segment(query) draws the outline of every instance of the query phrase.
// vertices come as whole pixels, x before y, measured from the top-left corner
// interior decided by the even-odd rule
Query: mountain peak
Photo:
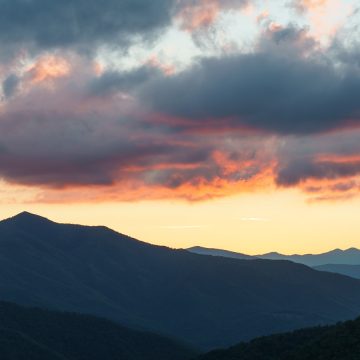
[[[23,211],[14,216],[14,218],[25,217],[35,217],[40,216],[35,214],[34,214],[27,211]]]
[[[343,251],[346,253],[351,253],[358,254],[360,251],[358,248],[352,247],[350,248],[347,249]]]
[[[278,252],[274,251],[272,252],[267,253],[260,255],[257,256],[286,256]]]
[[[3,221],[6,222],[12,222],[24,224],[29,224],[51,222],[50,220],[44,217],[25,211],[22,212],[16,215],[5,220]]]

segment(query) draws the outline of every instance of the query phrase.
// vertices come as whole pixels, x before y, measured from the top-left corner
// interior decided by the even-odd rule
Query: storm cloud
[[[168,126],[153,122],[146,109],[134,99],[130,99],[126,96],[118,96],[112,92],[130,90],[129,84],[139,84],[158,73],[157,69],[136,73],[129,76],[125,73],[114,78],[107,73],[97,76],[85,67],[90,64],[80,62],[71,69],[71,74],[60,73],[55,77],[44,76],[34,82],[28,73],[21,78],[23,91],[19,91],[6,105],[0,116],[0,177],[10,183],[38,187],[52,191],[56,189],[63,191],[73,188],[117,188],[124,196],[128,196],[141,186],[153,190],[152,197],[162,197],[162,191],[166,190],[180,197],[194,200],[221,195],[225,184],[245,183],[262,173],[268,161],[263,150],[267,141],[241,139],[217,136],[216,143],[212,135],[201,137],[188,133],[178,133]],[[208,188],[198,193],[193,189]]]
[[[153,67],[148,66],[144,66],[139,68],[135,70],[122,72],[111,71],[107,71],[97,78],[92,79],[89,84],[89,94],[96,96],[107,96],[119,92],[126,92],[128,93],[132,91],[155,76],[161,76],[161,71]]]
[[[147,65],[126,72],[112,71],[105,73],[91,84],[91,90],[94,94],[124,92],[128,91],[136,95],[141,103],[154,113],[160,113],[171,118],[182,118],[183,128],[212,128],[216,131],[226,128],[249,128],[279,134],[308,134],[324,132],[360,122],[360,69],[355,61],[332,59],[325,54],[318,51],[316,43],[308,37],[305,30],[290,27],[267,32],[260,38],[255,52],[206,57],[201,58],[191,66],[182,71],[169,75]],[[335,44],[331,51],[338,54]]]
[[[279,169],[276,180],[279,185],[288,186],[294,186],[308,179],[323,180],[331,180],[351,177],[360,174],[360,161],[339,162],[333,161],[328,161],[304,160],[302,161],[293,161],[286,166]],[[334,189],[346,191],[347,187],[335,187]]]
[[[0,40],[3,47],[7,44],[12,46],[31,45],[40,49],[50,49],[60,47],[84,47],[88,49],[99,44],[110,43],[120,46],[125,46],[136,37],[148,37],[155,31],[169,25],[174,15],[176,0],[155,0],[151,1],[141,0],[105,0],[100,2],[96,0],[70,0],[58,1],[36,0],[0,0]]]
[[[141,97],[155,111],[186,119],[190,123],[206,124],[206,120],[216,119],[215,125],[220,129],[227,126],[246,126],[281,134],[307,134],[321,132],[344,126],[350,122],[360,122],[360,70],[354,67],[338,68],[333,64],[318,58],[305,58],[301,56],[285,56],[271,52],[261,52],[253,54],[244,54],[202,59],[198,64],[172,77],[165,77],[150,82],[142,91]]]

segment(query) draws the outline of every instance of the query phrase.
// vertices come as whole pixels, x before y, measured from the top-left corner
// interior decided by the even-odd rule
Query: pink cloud
[[[301,0],[300,5],[305,11],[310,23],[310,33],[317,41],[328,43],[332,39],[339,29],[346,21],[348,17],[352,12],[352,8],[351,5],[342,0]]]

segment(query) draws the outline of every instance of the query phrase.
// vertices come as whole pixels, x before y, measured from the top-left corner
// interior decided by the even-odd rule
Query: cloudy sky
[[[360,246],[358,214],[360,203],[360,9],[355,0],[67,0],[52,2],[45,0],[0,0],[0,217],[4,218],[22,210],[32,211],[60,221],[107,225],[150,242],[177,247],[199,245],[225,248],[252,253],[276,250],[287,252],[316,252],[338,247]]]

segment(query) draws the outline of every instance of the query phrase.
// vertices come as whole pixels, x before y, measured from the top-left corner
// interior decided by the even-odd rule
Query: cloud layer
[[[281,134],[303,134],[321,132],[341,127],[349,123],[357,123],[360,118],[360,70],[357,66],[347,65],[341,68],[318,52],[310,48],[311,40],[302,39],[303,33],[290,28],[278,30],[271,34],[270,42],[260,47],[256,53],[231,55],[214,58],[204,58],[192,67],[172,77],[163,77],[148,84],[142,92],[143,100],[151,105],[154,110],[170,115],[187,119],[190,127],[195,122],[200,123],[209,119],[217,119],[213,126],[224,127],[245,126]],[[310,50],[314,52],[309,55],[305,53]]]
[[[162,31],[196,32],[211,31],[223,13],[241,11],[248,2],[242,1],[115,1],[93,2],[76,0],[56,3],[41,1],[4,1],[0,18],[0,39],[4,45],[0,69],[2,100],[0,107],[0,177],[7,182],[42,189],[41,201],[128,200],[143,198],[182,198],[197,200],[243,192],[280,187],[296,187],[318,200],[348,198],[356,195],[359,188],[360,164],[359,131],[360,109],[360,74],[358,45],[355,40],[349,45],[342,42],[340,31],[334,35],[330,45],[324,46],[309,28],[291,23],[283,25],[270,21],[267,16],[255,16],[259,34],[249,50],[237,47],[208,54],[200,52],[187,66],[170,68],[159,61],[131,58],[132,51],[148,48],[143,42],[150,38],[157,44],[162,38]],[[130,65],[126,67],[115,59],[105,61],[112,56],[109,48],[121,49],[116,56],[130,57]]]

